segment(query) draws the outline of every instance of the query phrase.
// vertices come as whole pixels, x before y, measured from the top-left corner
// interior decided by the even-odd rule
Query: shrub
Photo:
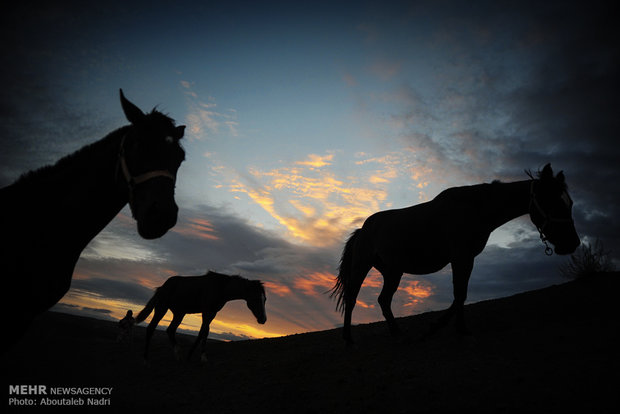
[[[615,266],[612,261],[611,252],[605,250],[602,242],[597,238],[594,244],[583,243],[577,251],[571,255],[567,263],[560,266],[559,270],[562,275],[570,279],[582,278],[595,273],[606,272],[610,272],[615,270]]]

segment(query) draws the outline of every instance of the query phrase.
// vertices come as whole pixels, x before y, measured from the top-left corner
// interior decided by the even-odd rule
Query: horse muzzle
[[[576,244],[573,244],[569,246],[565,246],[561,245],[555,246],[554,250],[556,254],[561,255],[568,255],[574,253],[580,244],[579,240]]]
[[[561,255],[568,255],[574,253],[578,247],[581,243],[579,238],[576,232],[563,238],[562,237],[562,242],[558,243],[554,243],[554,250],[556,254]]]
[[[174,204],[165,209],[155,204],[145,211],[142,217],[137,218],[137,226],[139,235],[145,239],[151,240],[162,237],[169,230],[176,225],[178,213],[178,207]]]

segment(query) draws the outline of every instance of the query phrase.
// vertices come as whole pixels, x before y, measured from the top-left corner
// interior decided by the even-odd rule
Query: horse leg
[[[178,327],[182,321],[185,315],[184,313],[173,313],[173,318],[169,326],[166,330],[167,333],[172,346],[174,350],[175,356],[177,360],[180,359],[180,350],[176,341],[175,334]]]
[[[347,289],[345,293],[345,307],[344,316],[343,337],[347,346],[351,346],[354,343],[352,339],[351,330],[352,313],[356,303],[356,300],[364,280],[368,272],[372,266],[370,265],[354,265],[351,275],[351,284],[347,286]]]
[[[474,258],[472,258],[451,261],[453,277],[453,291],[454,299],[451,305],[438,320],[432,323],[430,331],[428,335],[431,335],[447,325],[455,314],[457,315],[456,327],[458,332],[462,334],[469,334],[465,323],[464,314],[464,305],[467,295],[468,282],[473,268]]]
[[[144,358],[146,361],[148,354],[148,350],[151,338],[154,332],[156,327],[167,311],[167,308],[155,306],[155,311],[153,317],[151,321],[146,329],[146,341],[144,351]]]
[[[381,307],[384,316],[388,324],[390,332],[393,336],[398,336],[401,332],[395,320],[391,307],[393,296],[397,290],[402,277],[402,273],[394,272],[390,272],[383,270],[385,271],[381,271],[384,279],[384,284],[381,292],[378,298],[378,301]]]
[[[210,328],[209,328],[211,321],[215,318],[215,313],[209,312],[203,312],[202,317],[202,324],[200,329],[199,334],[190,351],[187,357],[188,361],[199,343],[201,344],[201,361],[206,363],[206,342],[209,332]]]
[[[473,269],[474,259],[470,258],[452,262],[453,282],[454,300],[453,304],[456,315],[456,328],[458,333],[465,335],[471,334],[465,323],[464,310],[464,304],[467,298],[468,283]]]

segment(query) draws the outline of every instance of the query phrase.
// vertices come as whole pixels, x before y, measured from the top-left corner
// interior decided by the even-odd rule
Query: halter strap
[[[541,240],[545,246],[545,254],[549,256],[553,255],[553,250],[547,243],[548,238],[544,233],[546,228],[549,223],[574,223],[572,218],[560,218],[551,216],[544,211],[540,205],[536,197],[534,190],[534,186],[535,180],[532,180],[530,187],[530,196],[529,211],[530,217],[532,212],[532,207],[535,207],[538,212],[543,218],[543,222],[542,226],[539,226],[534,223],[536,227],[539,232]],[[568,199],[572,204],[572,201],[568,195],[568,193],[565,193]]]
[[[171,179],[176,182],[176,177],[171,173],[167,170],[155,170],[144,173],[137,176],[132,176],[128,169],[126,161],[124,156],[121,151],[119,158],[122,171],[127,182],[131,189],[137,185],[156,177],[163,176]]]
[[[153,178],[160,177],[165,177],[169,178],[175,182],[177,177],[167,170],[153,170],[136,176],[132,176],[127,165],[124,153],[125,151],[124,146],[126,135],[125,133],[120,144],[118,160],[120,168],[127,183],[129,192],[129,203],[133,213],[133,193],[135,186],[143,183]]]

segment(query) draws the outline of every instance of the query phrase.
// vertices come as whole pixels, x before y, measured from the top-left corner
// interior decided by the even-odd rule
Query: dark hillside
[[[90,387],[114,387],[110,400],[113,408],[129,407],[157,412],[210,413],[241,412],[293,412],[297,413],[354,412],[453,412],[465,410],[476,412],[608,412],[618,407],[620,326],[617,309],[620,275],[614,272],[505,298],[468,305],[466,311],[474,336],[461,338],[449,328],[422,342],[421,336],[439,313],[435,312],[399,319],[406,333],[403,338],[392,339],[383,323],[356,326],[352,332],[357,342],[355,349],[345,350],[339,329],[272,339],[210,344],[210,360],[202,367],[197,359],[189,363],[175,361],[164,332],[157,332],[153,340],[150,366],[145,366],[140,357],[145,328],[137,328],[133,345],[115,343],[116,325],[109,322],[49,312],[41,317],[16,348],[2,358],[9,384]],[[181,344],[190,344],[192,337],[180,337]],[[94,407],[99,413],[106,408]]]

